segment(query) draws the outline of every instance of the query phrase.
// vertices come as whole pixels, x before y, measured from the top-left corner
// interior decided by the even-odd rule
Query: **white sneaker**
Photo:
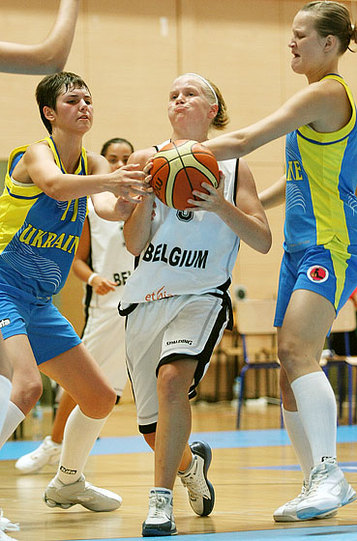
[[[80,504],[87,509],[98,512],[103,511],[112,511],[120,507],[122,500],[120,496],[108,490],[96,487],[85,481],[83,474],[76,482],[66,485],[59,481],[54,482],[54,479],[50,482],[44,494],[44,502],[50,507],[60,507],[63,509],[67,509],[77,504]],[[62,485],[60,487],[56,486],[58,482]]]
[[[297,497],[281,506],[274,512],[273,517],[276,522],[292,522],[297,521],[306,520],[308,519],[304,519],[298,518],[297,513],[297,507],[300,502],[306,497],[307,491],[307,483],[304,482],[300,493]],[[327,513],[322,514],[311,518],[325,519],[333,517],[337,514],[337,509]]]
[[[3,512],[1,508],[0,511],[0,541],[12,541],[13,539],[4,532],[9,531],[19,531],[20,529],[19,524],[15,523],[12,523],[10,520],[3,516]]]
[[[4,531],[0,530],[0,541],[15,541],[17,540],[13,540],[15,539],[7,535]]]
[[[54,464],[58,463],[61,454],[62,444],[58,444],[52,441],[51,436],[47,436],[37,449],[19,458],[15,464],[15,468],[19,470],[23,474],[27,474],[36,472],[42,469],[47,464]]]
[[[317,517],[335,510],[342,506],[352,502],[357,498],[356,493],[346,480],[343,473],[337,464],[336,460],[332,458],[328,458],[312,469],[310,474],[309,485],[307,492],[304,498],[298,503],[296,512],[297,516],[300,520],[305,520]]]
[[[213,486],[207,478],[207,472],[211,462],[212,454],[210,446],[207,443],[198,441],[190,445],[193,455],[193,463],[188,471],[178,473],[182,483],[188,489],[189,500],[191,507],[196,514],[200,516],[207,516],[212,512],[215,501],[215,492]]]
[[[150,490],[149,499],[149,510],[148,515],[142,526],[142,536],[144,537],[163,536],[176,535],[177,533],[176,527],[173,515],[173,502],[172,491],[168,489],[156,487]]]

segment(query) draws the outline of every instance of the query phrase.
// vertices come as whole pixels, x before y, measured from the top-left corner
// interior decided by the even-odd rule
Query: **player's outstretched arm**
[[[56,21],[51,31],[47,37],[42,43],[34,45],[27,45],[9,42],[0,42],[0,71],[11,73],[38,74],[54,73],[62,70],[68,57],[72,43],[78,14],[80,0],[61,0]]]
[[[345,91],[340,84],[333,81],[326,80],[311,84],[306,88],[298,92],[273,113],[259,121],[245,128],[218,136],[204,143],[215,155],[218,160],[223,160],[242,157],[271,141],[283,136],[304,125],[316,122],[325,122],[332,117],[341,117],[340,94]],[[343,119],[340,126],[344,125]]]
[[[87,152],[88,162],[88,175],[64,174],[55,163],[52,152],[46,142],[42,141],[33,144],[28,147],[23,157],[13,171],[14,178],[21,182],[33,182],[38,186],[49,196],[57,200],[66,201],[88,195],[100,194],[102,192],[110,192],[115,195],[110,198],[115,205],[119,196],[124,197],[129,200],[133,196],[146,194],[147,186],[145,181],[146,175],[136,165],[125,166],[113,172],[108,173],[109,165],[104,157],[91,152]],[[117,220],[124,219],[120,216],[111,217],[100,214],[102,218]]]

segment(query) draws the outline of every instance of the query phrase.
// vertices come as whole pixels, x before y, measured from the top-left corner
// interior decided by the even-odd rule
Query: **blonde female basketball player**
[[[90,450],[115,402],[115,393],[69,323],[57,310],[52,302],[52,295],[59,291],[65,282],[77,248],[87,210],[87,194],[91,195],[95,209],[106,219],[119,220],[127,217],[127,202],[133,195],[145,195],[145,174],[134,165],[126,166],[109,173],[109,166],[104,157],[86,151],[82,146],[82,139],[91,127],[93,119],[92,97],[86,83],[74,73],[62,72],[44,78],[37,87],[36,95],[42,119],[51,136],[36,143],[15,149],[10,156],[4,192],[0,199],[0,317],[6,351],[13,367],[13,389],[8,411],[0,437],[1,446],[41,396],[42,386],[38,368],[69,392],[77,404],[67,422],[58,472],[45,491],[44,499],[49,506],[67,508],[78,503],[94,511],[108,511],[118,508],[122,498],[111,492],[97,488],[85,482],[82,472]]]
[[[0,42],[0,71],[9,73],[42,74],[51,73],[63,69],[71,47],[79,8],[79,0],[61,0],[56,22],[47,38],[42,43],[34,45],[25,45],[12,42]],[[11,390],[11,370],[10,365],[5,355],[1,332],[0,335],[0,431],[1,431],[8,408]],[[3,531],[18,528],[9,522],[0,512],[0,539],[11,539]]]
[[[304,472],[304,485],[299,496],[276,510],[273,517],[278,521],[293,521],[332,516],[336,509],[355,500],[356,494],[345,478],[336,461],[336,404],[334,392],[318,364],[326,335],[337,313],[357,286],[357,225],[356,221],[357,143],[356,108],[348,85],[339,73],[339,60],[352,41],[356,42],[356,28],[352,25],[347,7],[337,2],[316,2],[307,3],[294,18],[289,46],[293,55],[291,66],[294,72],[305,75],[309,86],[296,94],[274,113],[249,127],[207,142],[207,146],[221,159],[244,155],[264,144],[286,134],[286,211],[284,254],[281,269],[275,324],[278,328],[279,357],[282,365],[281,382],[286,426]],[[266,201],[278,201],[282,191],[278,189],[263,196]]]
[[[187,442],[191,431],[191,412],[189,399],[206,370],[212,353],[230,319],[230,298],[227,292],[241,239],[260,252],[267,253],[272,242],[269,227],[257,195],[253,178],[245,162],[234,159],[220,164],[223,174],[219,190],[205,185],[209,191],[199,210],[179,211],[165,206],[152,195],[137,206],[123,228],[128,250],[140,258],[138,265],[126,284],[120,310],[122,314],[128,314],[126,335],[128,368],[135,396],[139,428],[148,443],[155,451],[155,475],[154,488],[150,491],[149,512],[142,530],[144,536],[171,535],[176,533],[172,504],[172,491],[177,472],[188,490],[191,507],[199,515],[208,515],[213,509],[215,496],[213,487],[206,477],[211,460],[211,449],[205,442],[194,442],[190,447]],[[185,139],[206,140],[210,126],[220,129],[228,122],[224,101],[218,89],[198,74],[186,74],[175,79],[169,94],[168,115],[173,129],[171,140]],[[133,153],[131,160],[144,165],[162,145]],[[193,264],[194,253],[205,254],[200,263]]]

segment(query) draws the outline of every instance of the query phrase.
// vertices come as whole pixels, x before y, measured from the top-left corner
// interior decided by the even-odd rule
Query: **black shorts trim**
[[[129,305],[127,308],[123,308],[122,309],[121,304],[119,301],[118,308],[118,312],[120,316],[126,316],[133,312],[138,305],[138,303],[134,303]]]
[[[156,432],[157,423],[156,422],[148,425],[140,425],[138,426],[140,434],[148,434]]]
[[[211,333],[204,348],[200,353],[192,355],[181,353],[174,353],[162,358],[160,361],[156,370],[156,377],[159,370],[162,365],[177,361],[183,359],[191,359],[198,362],[194,375],[193,382],[189,390],[188,396],[191,399],[197,395],[196,388],[203,376],[205,367],[210,360],[219,337],[219,335],[224,325],[227,321],[227,304],[224,297],[222,300],[222,305]],[[230,318],[228,308],[228,321]]]

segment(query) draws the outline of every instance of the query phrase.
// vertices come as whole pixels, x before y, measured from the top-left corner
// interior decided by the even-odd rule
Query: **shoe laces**
[[[201,496],[208,493],[207,484],[205,480],[204,475],[200,475],[199,468],[199,462],[196,455],[194,457],[194,462],[190,471],[185,476],[180,476],[182,483],[189,491],[193,496]]]
[[[308,489],[307,481],[306,483],[304,480],[300,493],[293,499],[289,501],[286,505],[290,506],[292,505],[293,506],[297,504],[306,496]]]
[[[309,496],[315,493],[318,489],[320,485],[323,481],[325,481],[328,476],[328,472],[326,467],[322,464],[317,467],[311,474],[307,491],[307,495]]]
[[[159,494],[155,492],[149,495],[149,502],[150,516],[154,517],[161,516],[165,510],[169,502],[165,496]]]

